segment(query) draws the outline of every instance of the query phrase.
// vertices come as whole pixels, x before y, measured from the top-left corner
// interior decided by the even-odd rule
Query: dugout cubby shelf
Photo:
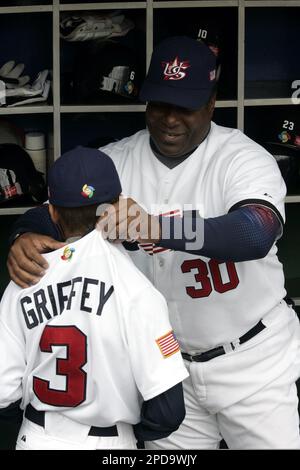
[[[61,95],[62,64],[61,58],[64,47],[61,40],[59,27],[62,14],[82,11],[101,12],[120,10],[124,12],[139,12],[145,17],[145,73],[149,63],[153,45],[169,34],[189,34],[195,36],[201,27],[213,24],[219,30],[223,46],[223,59],[224,63],[220,83],[220,88],[216,108],[236,108],[236,126],[244,131],[245,108],[255,106],[280,106],[295,105],[287,94],[290,78],[300,79],[300,66],[297,60],[297,43],[291,39],[299,32],[296,26],[300,19],[300,0],[275,0],[271,1],[259,0],[213,0],[155,1],[151,0],[131,2],[124,1],[88,2],[72,1],[68,0],[26,1],[10,1],[0,3],[0,19],[7,15],[21,15],[27,23],[36,14],[50,15],[52,19],[52,32],[53,105],[27,106],[15,108],[0,108],[0,115],[42,113],[51,113],[54,121],[54,155],[56,159],[61,152],[62,144],[61,121],[62,116],[69,113],[113,113],[144,112],[145,105],[136,103],[131,104],[99,103],[92,105],[64,102]],[[276,47],[268,47],[269,43],[273,46],[277,40],[290,45],[282,51],[282,46],[276,55]],[[272,61],[277,75],[272,80]],[[287,56],[295,57],[292,62],[287,60]],[[296,74],[299,69],[299,77],[287,74]],[[292,63],[288,72],[286,65]],[[270,76],[263,75],[265,69]],[[281,72],[285,76],[280,80]]]

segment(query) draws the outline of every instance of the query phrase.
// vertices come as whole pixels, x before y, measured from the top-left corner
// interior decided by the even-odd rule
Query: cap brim
[[[140,100],[144,102],[161,102],[170,104],[193,110],[196,110],[207,103],[211,95],[212,87],[208,89],[207,88],[194,90],[181,88],[159,84],[146,80],[142,86],[139,96]]]

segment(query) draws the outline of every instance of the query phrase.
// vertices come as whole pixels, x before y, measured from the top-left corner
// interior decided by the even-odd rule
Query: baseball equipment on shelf
[[[41,173],[36,170],[30,157],[25,150],[18,145],[13,143],[2,143],[0,146],[0,206],[11,206],[17,204],[32,204],[35,202],[44,202],[47,198],[47,189]]]
[[[36,102],[46,101],[49,94],[51,81],[47,79],[49,72],[48,70],[44,70],[39,72],[35,80],[32,85],[27,84],[19,87],[6,89],[5,94],[4,104],[8,107],[13,107],[31,103]]]
[[[213,25],[203,23],[200,27],[199,26],[197,40],[205,43],[217,58],[220,56],[220,41],[218,29]]]
[[[282,145],[283,146],[300,150],[300,129],[297,125],[294,118],[288,119],[281,119],[280,124],[275,126],[275,130],[272,136],[268,141],[268,142]]]
[[[198,33],[197,40],[202,42],[206,44],[212,52],[217,58],[216,65],[217,65],[216,76],[218,82],[221,72],[221,68],[220,57],[221,53],[220,42],[219,34],[217,29],[215,26],[208,23],[207,25],[204,24],[199,28]]]
[[[73,94],[75,100],[81,102],[102,102],[106,100],[112,101],[127,98],[130,100],[137,98],[139,86],[139,72],[137,63],[134,52],[127,47],[120,44],[110,43],[99,43],[87,48],[84,55],[80,53],[76,59],[72,76],[71,87]]]
[[[125,36],[134,26],[133,22],[118,11],[101,15],[91,14],[74,15],[65,17],[60,24],[60,32],[62,38],[68,41],[79,41],[102,40],[106,40],[115,37]]]
[[[34,131],[32,132],[26,132],[25,137],[25,150],[30,156],[32,160],[37,171],[43,174],[45,180],[46,177],[47,165],[47,154],[45,142],[45,134],[42,132]]]
[[[297,192],[300,188],[300,129],[298,129],[297,124],[294,119],[282,119],[278,128],[275,124],[275,131],[271,139],[262,145],[273,155],[277,162],[283,177],[287,186],[288,192]]]

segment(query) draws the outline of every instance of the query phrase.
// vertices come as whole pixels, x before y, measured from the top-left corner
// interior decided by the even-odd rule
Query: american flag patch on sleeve
[[[179,345],[172,329],[171,331],[156,340],[156,342],[164,358],[165,357],[166,358],[172,355],[180,350]]]

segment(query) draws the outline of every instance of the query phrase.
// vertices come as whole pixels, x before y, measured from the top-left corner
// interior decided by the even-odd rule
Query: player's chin
[[[178,157],[185,154],[187,152],[186,147],[187,147],[186,142],[186,138],[184,135],[176,136],[169,136],[167,135],[162,137],[153,139],[160,153],[167,157]]]

